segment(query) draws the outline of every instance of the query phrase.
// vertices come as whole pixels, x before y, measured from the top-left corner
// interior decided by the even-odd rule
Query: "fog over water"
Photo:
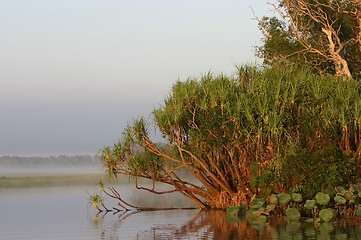
[[[0,177],[10,177],[33,176],[48,176],[66,174],[76,175],[79,174],[97,174],[104,173],[105,171],[101,164],[99,157],[93,157],[88,155],[80,156],[69,156],[61,155],[63,156],[39,157],[26,157],[6,156],[0,157]]]
[[[152,110],[160,105],[175,81],[199,76],[208,72],[233,74],[236,65],[257,62],[253,49],[260,41],[262,36],[250,6],[259,17],[270,13],[266,0],[255,1],[251,0],[240,1],[192,0],[179,1],[159,0],[155,1],[143,0],[128,1],[66,0],[57,1],[45,0],[0,0],[0,29],[1,33],[0,56],[0,155],[43,156],[63,154],[94,154],[105,145],[110,145],[119,138],[122,130],[132,119],[142,116],[148,117]]]

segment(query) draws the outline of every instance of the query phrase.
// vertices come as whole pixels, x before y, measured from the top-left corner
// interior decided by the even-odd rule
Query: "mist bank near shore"
[[[98,157],[97,156],[83,155],[68,156],[64,155],[58,155],[60,156],[40,157],[30,157],[8,156],[4,156],[0,157],[0,177],[24,177],[47,176],[52,176],[94,174],[101,174],[105,172]]]
[[[46,175],[42,176],[36,175],[38,176],[24,176],[0,177],[0,188],[17,188],[38,187],[61,186],[68,186],[91,185],[96,185],[104,176],[100,174],[71,174],[67,175],[50,175],[46,176]]]
[[[44,166],[57,167],[72,166],[70,167],[79,166],[101,166],[99,157],[95,156],[85,155],[74,155],[70,156],[64,155],[60,155],[58,156],[41,157],[35,156],[30,157],[10,156],[4,156],[0,157],[0,167],[33,167]]]

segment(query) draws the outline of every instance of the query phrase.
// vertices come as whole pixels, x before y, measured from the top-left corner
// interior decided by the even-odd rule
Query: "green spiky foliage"
[[[128,175],[137,178],[145,178],[170,185],[172,189],[162,192],[156,191],[156,186],[149,188],[141,187],[154,193],[180,192],[195,202],[202,208],[223,208],[245,204],[250,205],[252,197],[275,192],[285,192],[292,188],[297,188],[304,196],[311,195],[329,185],[345,185],[350,182],[355,182],[357,177],[361,177],[360,169],[361,141],[361,87],[359,82],[352,80],[343,83],[334,77],[316,75],[306,69],[286,68],[278,68],[259,70],[253,67],[238,67],[238,73],[233,76],[207,74],[199,79],[190,79],[176,82],[163,105],[153,112],[154,122],[167,142],[161,145],[153,142],[149,136],[149,123],[143,118],[136,120],[125,129],[121,140],[112,147],[104,147],[102,157],[103,163],[111,173]],[[198,181],[189,181],[183,176],[184,171],[192,175]]]

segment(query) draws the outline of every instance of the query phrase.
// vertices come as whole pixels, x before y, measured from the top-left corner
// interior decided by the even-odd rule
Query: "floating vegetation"
[[[247,211],[246,217],[251,222],[265,222],[269,216],[280,215],[286,217],[287,221],[297,221],[301,220],[305,222],[315,222],[315,223],[332,221],[335,217],[339,218],[359,218],[361,222],[361,197],[360,184],[351,184],[348,190],[342,187],[335,187],[335,195],[332,199],[329,194],[321,191],[316,194],[313,199],[302,200],[302,195],[298,193],[292,193],[292,195],[285,193],[277,194],[279,195],[271,194],[266,200],[262,198],[254,198],[250,207]],[[227,214],[238,215],[238,211],[240,211],[240,207],[234,206],[227,208]]]

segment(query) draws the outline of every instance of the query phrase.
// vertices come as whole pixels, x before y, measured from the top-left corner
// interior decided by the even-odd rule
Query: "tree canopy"
[[[361,3],[357,0],[298,0],[282,0],[271,4],[280,17],[266,17],[259,19],[259,25],[264,34],[263,45],[258,48],[258,55],[264,59],[264,68],[241,66],[233,76],[207,74],[198,79],[175,82],[163,105],[153,111],[151,120],[141,118],[128,125],[119,141],[112,146],[103,148],[101,158],[109,173],[127,175],[135,178],[137,188],[159,194],[178,192],[192,200],[202,208],[225,208],[233,205],[250,204],[252,199],[272,193],[280,193],[288,191],[298,192],[308,197],[329,186],[344,185],[361,180],[361,92],[361,84],[358,80],[361,74]],[[149,123],[153,123],[164,138],[164,143],[160,144],[153,141],[149,133]],[[139,178],[151,179],[154,184],[150,187],[139,184]],[[120,195],[113,187],[109,195],[123,202]],[[158,190],[156,183],[162,183],[171,186],[166,191]]]
[[[249,204],[253,197],[272,192],[282,192],[294,188],[311,194],[329,185],[344,184],[354,180],[359,174],[361,147],[361,84],[355,80],[343,82],[336,78],[328,76],[318,76],[308,71],[291,68],[266,69],[261,72],[254,67],[240,67],[237,75],[231,76],[208,74],[200,78],[175,83],[164,104],[153,112],[154,122],[165,139],[165,143],[157,144],[149,137],[149,123],[143,118],[136,120],[126,128],[120,141],[113,146],[104,148],[101,157],[110,173],[149,179],[169,185],[172,189],[162,192],[157,190],[155,185],[149,188],[137,184],[138,188],[160,194],[177,191],[191,199],[202,208],[224,208],[231,205]],[[192,175],[193,181],[183,177],[184,173]]]
[[[271,65],[289,63],[306,65],[313,68],[318,72],[322,74],[326,73],[341,76],[359,78],[361,77],[361,2],[357,0],[300,0],[296,1],[290,0],[278,0],[271,4],[277,14],[273,17],[265,17],[258,19],[259,23],[259,27],[262,31],[264,36],[262,46],[258,47],[257,54],[259,57],[263,58],[266,65]]]

